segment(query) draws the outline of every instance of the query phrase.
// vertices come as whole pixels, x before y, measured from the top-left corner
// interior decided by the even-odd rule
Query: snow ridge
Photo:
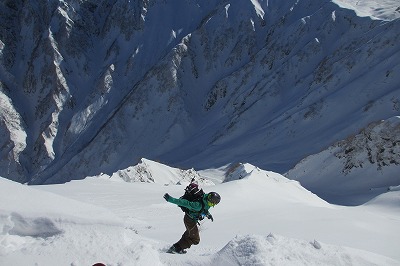
[[[142,182],[162,184],[166,185],[175,184],[188,184],[193,180],[200,185],[214,185],[214,183],[200,176],[193,168],[185,170],[165,166],[159,167],[163,164],[146,159],[142,158],[140,162],[136,165],[132,167],[126,169],[120,170],[113,174],[108,178],[115,179],[121,179],[126,182]],[[103,175],[101,176],[107,178],[107,175]]]

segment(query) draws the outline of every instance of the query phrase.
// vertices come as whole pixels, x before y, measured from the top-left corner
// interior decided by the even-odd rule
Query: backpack
[[[193,179],[190,184],[185,188],[185,192],[183,196],[180,197],[180,199],[185,199],[192,202],[196,201],[201,203],[202,205],[202,209],[198,212],[200,213],[202,212],[204,208],[204,204],[202,199],[204,195],[205,194],[203,190],[199,188],[197,184],[193,183]],[[182,210],[183,212],[188,213],[189,211],[189,209],[185,207],[179,206]]]

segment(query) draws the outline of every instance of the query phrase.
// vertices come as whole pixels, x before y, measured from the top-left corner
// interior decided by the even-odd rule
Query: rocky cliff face
[[[368,193],[375,195],[374,191],[380,192],[390,190],[392,186],[400,182],[400,117],[396,116],[386,120],[372,123],[356,134],[350,136],[344,140],[338,142],[321,152],[307,157],[300,162],[286,174],[287,177],[298,180],[305,186],[313,190],[317,188],[324,194],[331,200],[334,195],[343,196],[356,193],[363,194]]]
[[[386,121],[374,122],[364,129],[358,134],[350,137],[342,141],[337,144],[341,151],[335,154],[335,157],[342,161],[344,166],[341,171],[346,175],[359,168],[363,168],[367,165],[373,165],[377,170],[381,170],[387,166],[400,166],[400,117],[394,117]]]
[[[37,184],[63,182],[101,173],[112,173],[136,164],[140,158],[145,157],[184,167],[212,167],[236,161],[246,161],[264,168],[282,172],[287,170],[304,157],[354,133],[368,124],[398,114],[400,99],[400,39],[400,21],[395,17],[389,21],[357,16],[352,10],[342,8],[330,1],[213,1],[182,1],[179,5],[173,1],[143,0],[85,1],[71,0],[31,1],[13,0],[0,3],[0,57],[0,144],[1,148],[0,175],[17,181]]]

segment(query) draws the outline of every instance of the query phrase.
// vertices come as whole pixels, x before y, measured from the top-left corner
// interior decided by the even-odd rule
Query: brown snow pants
[[[191,245],[195,245],[199,244],[200,240],[200,238],[199,231],[197,226],[197,222],[192,219],[186,214],[185,214],[184,218],[184,222],[186,229],[181,238],[175,245],[179,245],[182,249],[186,249],[191,247]]]

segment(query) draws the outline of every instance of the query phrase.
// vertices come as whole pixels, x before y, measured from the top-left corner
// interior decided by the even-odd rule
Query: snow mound
[[[378,196],[363,205],[370,206],[379,205],[380,207],[388,209],[394,212],[399,211],[400,211],[400,190],[395,191],[394,189],[394,191],[390,191],[386,193],[384,193]]]
[[[0,177],[0,215],[6,215],[23,224],[30,223],[31,225],[44,223],[47,219],[69,222],[87,223],[91,224],[96,223],[104,223],[112,225],[117,225],[121,224],[121,220],[108,210],[103,208],[71,199],[49,192],[45,192],[35,188],[17,183]]]
[[[62,231],[56,226],[52,220],[46,217],[27,218],[17,213],[11,213],[9,216],[1,215],[0,218],[1,224],[3,224],[3,234],[4,234],[35,237],[46,238],[60,234]]]
[[[381,263],[385,260],[385,265],[396,265],[395,261],[375,254],[337,246],[322,244],[315,240],[311,242],[283,237],[270,234],[268,236],[252,235],[238,236],[231,241],[214,256],[212,265],[300,265],[376,265],[376,263]]]
[[[55,237],[64,235],[65,228],[72,224],[79,224],[84,226],[100,224],[114,227],[122,224],[121,219],[117,217],[107,209],[89,204],[84,203],[52,193],[43,191],[5,179],[0,177],[0,255],[4,255],[17,250],[24,250],[35,245],[39,246],[43,243],[46,243]]]
[[[236,196],[236,198],[245,201],[250,198],[256,197],[256,194],[260,197],[259,200],[267,202],[271,202],[275,200],[289,202],[295,202],[297,203],[302,202],[308,205],[322,206],[329,208],[329,204],[303,187],[301,185],[298,181],[288,179],[282,175],[274,172],[263,170],[253,165],[247,163],[243,164],[241,163],[231,166],[226,173],[225,184],[234,186],[238,185],[241,189],[242,192],[240,196]]]
[[[248,178],[254,174],[265,172],[268,177],[267,171],[264,171],[257,167],[248,163],[236,163],[238,164],[234,164],[229,167],[228,168],[225,174],[225,178],[224,182],[226,182]],[[276,181],[281,181],[286,182],[290,181],[288,179],[282,176],[278,175],[274,177]]]
[[[47,217],[27,217],[17,213],[5,214],[0,211],[0,256],[7,254],[14,251],[26,248],[35,242],[45,242],[49,238],[62,234],[64,232],[55,223],[54,221]]]
[[[334,0],[335,3],[344,8],[351,9],[355,11],[358,16],[363,17],[370,17],[373,19],[389,21],[396,19],[400,17],[400,4],[398,0],[362,0],[356,1],[338,0]]]

